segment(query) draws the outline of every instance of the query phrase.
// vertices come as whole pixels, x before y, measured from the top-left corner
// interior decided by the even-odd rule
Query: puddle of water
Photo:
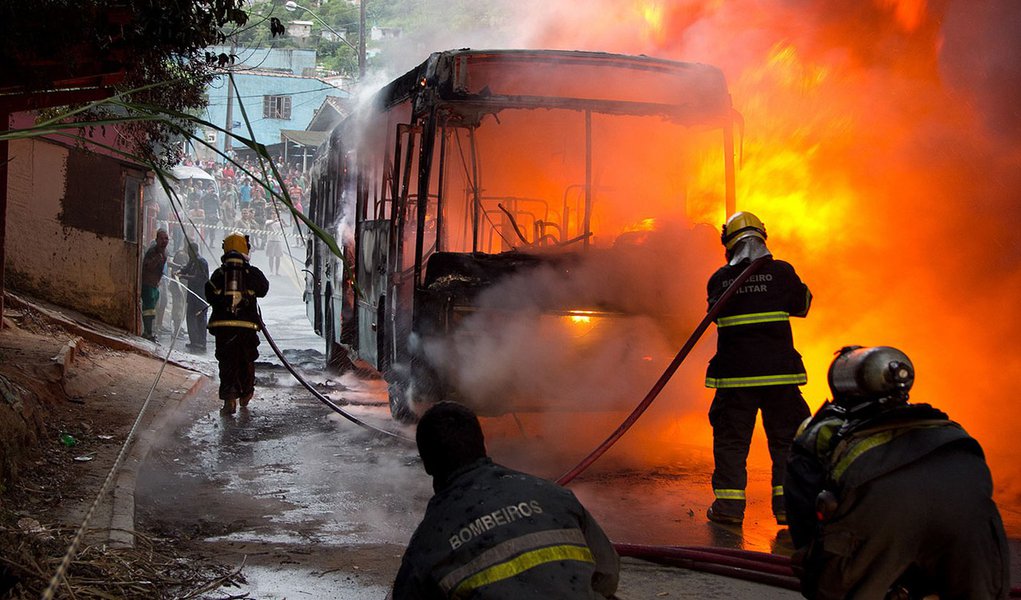
[[[321,573],[303,568],[299,569],[276,568],[251,565],[246,565],[243,572],[248,582],[247,586],[241,586],[250,596],[264,600],[305,598],[343,600],[363,600],[367,598],[384,598],[390,588],[377,585],[361,584],[347,572],[342,571]]]

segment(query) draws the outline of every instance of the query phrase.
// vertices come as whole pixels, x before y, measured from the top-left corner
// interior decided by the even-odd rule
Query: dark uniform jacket
[[[262,271],[246,262],[237,255],[231,256],[232,253],[224,256],[224,261],[241,261],[240,266],[243,270],[244,292],[236,313],[231,312],[231,299],[225,292],[226,287],[224,266],[219,267],[213,272],[205,286],[205,296],[212,309],[207,328],[215,333],[216,328],[229,327],[236,327],[256,330],[260,329],[260,319],[256,299],[267,296],[269,283]]]
[[[836,406],[828,402],[802,427],[791,448],[783,486],[790,534],[796,551],[792,559],[806,598],[879,598],[896,580],[907,586],[913,573],[922,593],[957,598],[1000,598],[1009,590],[1009,571],[1002,523],[991,497],[992,484],[980,445],[944,413],[926,404],[907,404],[851,420]],[[830,493],[827,501],[816,501],[823,489]]]
[[[185,281],[188,289],[193,293],[187,295],[187,304],[190,306],[199,306],[201,296],[204,292],[204,288],[209,279],[209,273],[208,262],[199,255],[189,259],[187,263],[179,271],[179,278]]]
[[[717,352],[708,365],[705,386],[712,388],[737,388],[769,385],[804,384],[807,378],[800,354],[795,350],[789,316],[804,317],[808,312],[811,301],[811,293],[790,264],[780,260],[766,259],[762,266],[746,280],[723,308],[716,320],[718,335]],[[707,287],[709,306],[715,304],[738,275],[748,266],[748,261],[732,266],[728,264],[718,269],[710,279]]]
[[[393,587],[393,600],[462,598],[516,600],[538,598],[565,600],[611,597],[616,590],[619,573],[619,558],[603,531],[570,491],[545,480],[495,464],[487,457],[453,473],[429,502],[424,518],[411,539]]]
[[[804,546],[813,538],[817,524],[816,498],[823,489],[828,489],[839,500],[851,489],[857,488],[930,454],[943,445],[958,444],[982,457],[982,452],[978,443],[944,413],[926,404],[907,404],[858,423],[848,422],[833,404],[825,404],[796,437],[792,448],[784,487],[791,535],[796,548]]]

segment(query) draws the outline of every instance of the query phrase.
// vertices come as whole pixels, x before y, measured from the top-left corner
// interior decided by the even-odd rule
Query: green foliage
[[[243,27],[238,29],[234,38],[240,46],[254,48],[295,48],[300,47],[298,41],[286,35],[273,36],[270,29],[270,20],[275,17],[285,24],[294,18],[293,14],[284,9],[281,2],[274,2],[270,0],[256,0],[248,4],[249,22]]]
[[[374,24],[390,27],[398,27],[411,34],[426,29],[433,29],[439,26],[447,30],[478,29],[493,27],[506,22],[507,14],[507,2],[499,0],[367,0],[366,9],[369,21]]]
[[[157,105],[134,102],[130,99],[143,94],[158,95],[164,85],[155,84],[143,89],[128,90],[110,98],[94,102],[84,106],[59,112],[52,117],[38,122],[30,128],[0,132],[0,140],[32,139],[43,136],[62,138],[84,145],[102,149],[113,155],[150,167],[172,202],[172,207],[178,220],[182,220],[183,205],[170,184],[170,165],[162,165],[148,158],[79,134],[69,133],[65,123],[71,119],[85,129],[112,126],[123,127],[133,125],[160,125],[194,145],[204,147],[215,153],[225,162],[233,164],[236,170],[249,176],[255,183],[266,190],[267,196],[283,204],[291,213],[294,219],[300,220],[339,257],[343,256],[334,238],[319,227],[294,206],[282,176],[264,145],[254,140],[254,134],[247,111],[239,96],[239,110],[249,137],[242,136],[196,116]],[[215,131],[254,151],[258,168],[250,170],[194,132],[206,129]],[[229,75],[230,84],[236,88],[233,76]],[[99,114],[112,116],[96,118]]]
[[[0,88],[19,92],[52,88],[54,83],[86,77],[123,73],[114,89],[130,92],[130,100],[182,112],[202,108],[205,102],[204,89],[218,65],[207,62],[204,50],[208,46],[224,42],[233,30],[246,24],[249,16],[242,8],[244,0],[32,0],[28,2],[0,2],[0,22],[4,25],[0,39],[0,62],[5,66],[0,75]],[[174,128],[165,122],[143,121],[122,124],[120,131],[135,153],[151,161],[169,165],[177,161]],[[78,120],[95,120],[112,107],[97,104],[91,111],[76,113]],[[162,83],[157,89],[151,83]]]
[[[239,31],[237,38],[238,44],[245,47],[276,48],[302,48],[316,50],[318,63],[326,70],[353,77],[358,73],[357,54],[351,46],[357,46],[359,27],[359,6],[340,0],[320,4],[307,0],[297,3],[314,11],[316,17],[301,9],[286,11],[281,0],[256,0],[249,5],[250,24]],[[309,21],[313,23],[311,37],[306,39],[298,39],[285,35],[272,37],[267,23],[273,18],[279,19],[285,26],[293,21]],[[342,41],[330,41],[330,28],[343,35],[350,45]],[[329,27],[323,26],[322,22],[326,23]]]

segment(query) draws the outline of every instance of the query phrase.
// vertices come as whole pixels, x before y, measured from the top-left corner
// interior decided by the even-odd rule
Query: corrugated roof
[[[281,142],[286,140],[299,145],[305,146],[316,147],[323,143],[329,134],[327,131],[311,131],[288,129],[280,129]]]

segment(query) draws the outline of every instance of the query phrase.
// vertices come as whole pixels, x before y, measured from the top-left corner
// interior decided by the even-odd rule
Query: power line
[[[294,92],[268,93],[255,94],[235,97],[239,99],[244,99],[261,98],[265,96],[294,96],[328,90],[333,90],[347,93],[343,89],[332,86],[325,86],[325,87]],[[225,106],[226,102],[214,102],[210,101],[207,106]]]

